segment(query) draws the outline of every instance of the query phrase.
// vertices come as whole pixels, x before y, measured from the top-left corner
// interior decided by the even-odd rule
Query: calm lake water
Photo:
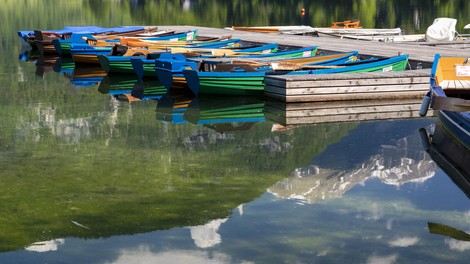
[[[100,70],[76,67],[68,60],[23,53],[16,31],[21,30],[60,28],[67,25],[161,25],[184,24],[220,27],[229,26],[235,21],[242,25],[317,24],[327,25],[333,21],[359,17],[365,26],[401,26],[412,32],[420,32],[438,16],[459,17],[459,27],[463,27],[470,5],[467,1],[448,1],[437,7],[425,0],[416,5],[403,1],[357,1],[346,4],[339,1],[294,1],[229,1],[24,1],[6,0],[0,9],[1,34],[0,77],[3,91],[0,102],[0,263],[469,263],[470,204],[467,196],[430,157],[424,148],[418,130],[423,127],[431,134],[437,121],[433,118],[314,123],[300,126],[281,127],[270,102],[253,98],[209,98],[163,97],[158,100],[127,102],[124,94],[134,87],[136,79],[104,77]],[[242,118],[234,113],[234,108],[249,111],[251,116]],[[303,17],[297,11],[305,7],[308,13]],[[148,81],[142,85],[150,88],[153,84]]]

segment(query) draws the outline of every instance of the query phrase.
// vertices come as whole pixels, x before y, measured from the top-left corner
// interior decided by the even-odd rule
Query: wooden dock
[[[430,69],[436,53],[440,53],[443,57],[468,57],[468,51],[458,47],[465,47],[460,42],[455,44],[428,46],[430,45],[417,45],[417,43],[406,43],[380,42],[338,38],[259,33],[224,29],[186,26],[167,26],[160,29],[175,29],[179,31],[198,29],[198,34],[202,36],[215,37],[223,35],[230,35],[234,38],[239,38],[245,41],[267,43],[277,43],[281,45],[304,47],[316,45],[321,50],[343,52],[357,50],[362,56],[387,57],[395,56],[399,54],[408,54],[411,65],[421,64],[425,69],[416,70],[414,69],[401,72],[348,74],[301,75],[293,76],[270,76],[265,78],[265,93],[267,97],[286,102],[302,102],[323,101],[404,98],[422,98],[429,89],[429,79]]]
[[[350,100],[385,99],[415,98],[422,98],[429,89],[429,70],[422,70],[417,70],[401,72],[356,73],[305,75],[282,75],[270,76],[265,78],[265,96],[286,102],[308,102],[327,101]]]

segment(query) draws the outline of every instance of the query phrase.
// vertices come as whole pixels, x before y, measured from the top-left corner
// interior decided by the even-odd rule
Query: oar
[[[470,241],[470,234],[467,233],[447,225],[436,223],[428,222],[428,228],[431,234],[437,234],[453,238],[462,241]]]
[[[433,98],[432,107],[432,109],[437,110],[443,110],[459,112],[468,111],[470,110],[470,101],[461,98],[445,97],[437,96]]]
[[[271,64],[266,62],[261,62],[254,60],[246,60],[238,59],[236,60],[232,60],[231,63],[234,64],[247,64],[253,67],[269,66]]]
[[[271,63],[271,67],[275,70],[291,70],[310,69],[323,69],[342,68],[346,66],[325,65],[305,65],[296,63],[284,62],[280,61],[282,62],[275,62]]]

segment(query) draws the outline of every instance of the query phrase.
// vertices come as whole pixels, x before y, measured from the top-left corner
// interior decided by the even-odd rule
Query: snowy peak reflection
[[[419,137],[416,132],[397,140],[390,140],[383,138],[375,141],[371,139],[368,146],[363,146],[364,150],[345,150],[352,141],[362,143],[356,137],[362,134],[352,132],[349,136],[335,146],[330,147],[336,150],[331,152],[331,161],[341,163],[339,167],[337,164],[328,165],[329,158],[321,157],[329,154],[328,149],[315,160],[324,162],[324,165],[314,164],[295,169],[289,177],[271,187],[268,191],[280,197],[287,199],[295,199],[307,203],[314,203],[328,199],[338,198],[355,186],[362,184],[371,179],[378,179],[385,184],[399,187],[407,183],[419,183],[424,182],[435,175],[437,168],[435,164],[428,156],[425,151],[413,146],[419,143]],[[345,162],[341,164],[342,158],[349,159],[349,164]],[[369,132],[373,133],[371,125],[367,125]],[[338,151],[344,153],[343,157],[337,155]],[[380,125],[376,126],[375,131],[381,130]],[[398,126],[394,128],[395,133],[400,130]],[[374,145],[378,147],[374,149],[369,147]],[[359,153],[361,151],[369,151],[369,153]],[[347,164],[348,168],[341,168]],[[378,153],[370,153],[376,150]]]
[[[64,244],[65,243],[65,239],[56,239],[52,240],[39,242],[34,243],[27,247],[25,249],[28,251],[40,252],[57,251],[59,246]]]

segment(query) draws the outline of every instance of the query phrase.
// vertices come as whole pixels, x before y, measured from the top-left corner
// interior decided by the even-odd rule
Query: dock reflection
[[[408,119],[419,118],[419,109],[421,105],[421,99],[407,99],[405,100],[366,100],[344,101],[320,102],[294,103],[289,103],[277,101],[267,101],[265,111],[267,119],[288,128],[300,125],[311,124],[346,122],[359,122],[368,121]]]

